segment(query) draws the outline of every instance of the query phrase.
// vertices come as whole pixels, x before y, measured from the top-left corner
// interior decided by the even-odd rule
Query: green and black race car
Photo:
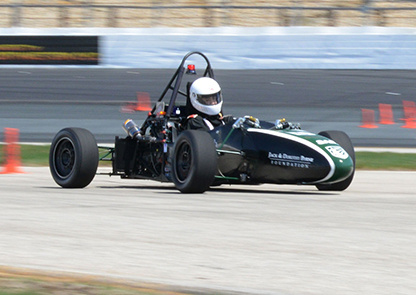
[[[115,137],[115,147],[98,147],[94,137],[88,130],[80,128],[66,128],[60,131],[53,140],[50,152],[50,171],[56,183],[64,188],[85,187],[93,180],[100,160],[112,162],[112,172],[108,175],[117,175],[123,178],[150,179],[163,182],[173,182],[176,188],[185,193],[201,193],[208,190],[210,186],[225,184],[259,184],[263,183],[309,185],[314,185],[320,190],[343,191],[352,183],[355,170],[355,157],[354,148],[349,137],[343,131],[326,131],[316,134],[300,129],[299,125],[287,122],[283,119],[272,123],[248,116],[233,119],[227,124],[217,127],[210,131],[190,130],[186,129],[186,121],[189,115],[189,84],[183,83],[185,72],[195,73],[194,66],[185,67],[188,58],[194,56],[202,58],[206,63],[204,77],[214,78],[214,73],[207,57],[199,52],[190,52],[184,58],[155,105],[141,126],[137,126],[132,120],[127,120],[124,125],[128,135],[124,138]]]

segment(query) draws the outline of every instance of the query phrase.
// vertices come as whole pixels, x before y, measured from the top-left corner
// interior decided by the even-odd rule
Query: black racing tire
[[[345,132],[339,131],[323,131],[319,133],[319,134],[332,140],[339,144],[349,155],[352,158],[354,166],[353,169],[353,173],[346,179],[340,182],[335,183],[331,184],[317,184],[316,187],[321,191],[342,191],[348,188],[352,182],[354,177],[355,171],[355,152],[354,147],[349,136]]]
[[[214,142],[211,136],[206,131],[188,130],[181,133],[175,144],[172,159],[172,179],[175,185],[175,187],[183,193],[202,193],[209,189],[210,185],[213,183],[217,169],[217,162],[218,158]]]
[[[49,165],[52,176],[55,182],[63,188],[85,188],[93,179],[97,170],[99,158],[99,154],[97,144],[95,138],[88,130],[80,128],[65,128],[57,133],[52,142],[49,155]]]

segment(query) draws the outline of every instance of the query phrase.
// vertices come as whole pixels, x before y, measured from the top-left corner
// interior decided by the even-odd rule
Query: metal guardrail
[[[370,6],[350,7],[318,7],[296,6],[236,6],[232,5],[190,6],[131,6],[123,5],[63,4],[50,5],[32,4],[0,4],[0,15],[3,19],[3,23],[0,22],[0,27],[20,27],[24,26],[39,27],[127,27],[143,27],[168,26],[172,27],[183,26],[202,26],[206,27],[225,26],[287,26],[318,25],[335,26],[342,25],[341,20],[350,18],[354,26],[367,25],[386,26],[385,15],[391,12],[415,12],[412,18],[416,17],[416,7],[374,7]],[[34,12],[50,10],[48,14],[40,16]],[[340,16],[346,12],[351,16]],[[191,10],[191,14],[183,15]],[[314,22],[309,21],[314,18]]]

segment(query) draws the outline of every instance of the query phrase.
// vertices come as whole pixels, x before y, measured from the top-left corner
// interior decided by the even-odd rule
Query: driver
[[[222,112],[221,114],[223,101],[222,99],[221,88],[217,82],[213,79],[208,77],[203,77],[194,81],[191,86],[189,91],[190,93],[190,101],[195,113],[187,117],[187,129],[212,130],[216,127],[223,125],[233,120],[232,116],[223,117]]]

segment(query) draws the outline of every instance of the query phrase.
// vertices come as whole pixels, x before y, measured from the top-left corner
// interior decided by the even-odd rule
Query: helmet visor
[[[219,104],[222,100],[222,97],[221,92],[217,92],[217,93],[206,95],[202,95],[198,94],[197,96],[197,100],[200,104],[205,105],[215,105]]]

